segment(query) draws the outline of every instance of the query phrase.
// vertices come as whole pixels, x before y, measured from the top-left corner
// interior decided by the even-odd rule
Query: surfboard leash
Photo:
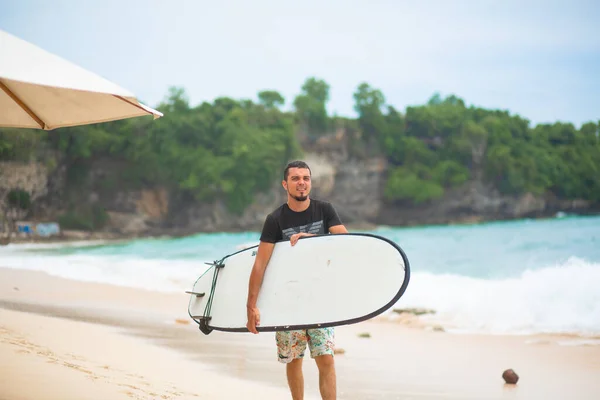
[[[216,261],[212,263],[206,263],[213,266],[214,266],[214,270],[210,293],[204,310],[203,316],[203,320],[205,324],[205,328],[208,329],[208,322],[211,318],[210,314],[214,297],[218,276],[220,271],[224,266],[221,259],[221,261]],[[202,323],[200,327],[202,330]]]

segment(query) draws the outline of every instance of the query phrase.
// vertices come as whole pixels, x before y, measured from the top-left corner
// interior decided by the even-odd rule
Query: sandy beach
[[[215,332],[204,336],[187,315],[188,296],[183,293],[168,294],[116,286],[67,280],[39,272],[0,268],[0,400],[81,399],[290,399],[285,378],[285,367],[276,361],[274,334],[265,333],[257,335]],[[383,319],[376,319],[358,324],[340,327],[336,329],[337,346],[344,351],[336,356],[339,399],[600,399],[600,345],[575,345],[581,338],[549,335],[521,336],[461,335],[429,330]],[[319,399],[317,371],[311,359],[307,358],[304,365],[307,399]],[[502,371],[511,367],[521,376],[517,385],[506,385],[501,377]]]

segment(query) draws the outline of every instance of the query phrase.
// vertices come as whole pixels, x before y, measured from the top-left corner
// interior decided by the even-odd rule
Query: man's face
[[[304,201],[308,198],[311,188],[311,178],[309,169],[305,168],[294,168],[296,167],[288,169],[288,176],[286,181],[283,181],[283,185],[286,190],[291,197],[298,201]]]

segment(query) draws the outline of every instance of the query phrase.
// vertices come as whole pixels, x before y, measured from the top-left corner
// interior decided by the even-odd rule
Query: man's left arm
[[[328,202],[326,209],[326,213],[327,225],[329,225],[329,233],[334,234],[341,234],[348,233],[348,231],[342,222],[337,212],[332,204]]]
[[[340,225],[332,226],[329,228],[329,232],[332,234],[339,234],[348,233],[348,231],[344,225],[342,224]]]

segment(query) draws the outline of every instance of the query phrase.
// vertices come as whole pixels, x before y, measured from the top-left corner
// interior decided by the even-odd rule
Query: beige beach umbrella
[[[138,102],[133,94],[117,85],[95,74],[0,29],[0,127],[33,128],[48,130],[64,127],[90,124],[150,115],[157,119],[163,114]]]

